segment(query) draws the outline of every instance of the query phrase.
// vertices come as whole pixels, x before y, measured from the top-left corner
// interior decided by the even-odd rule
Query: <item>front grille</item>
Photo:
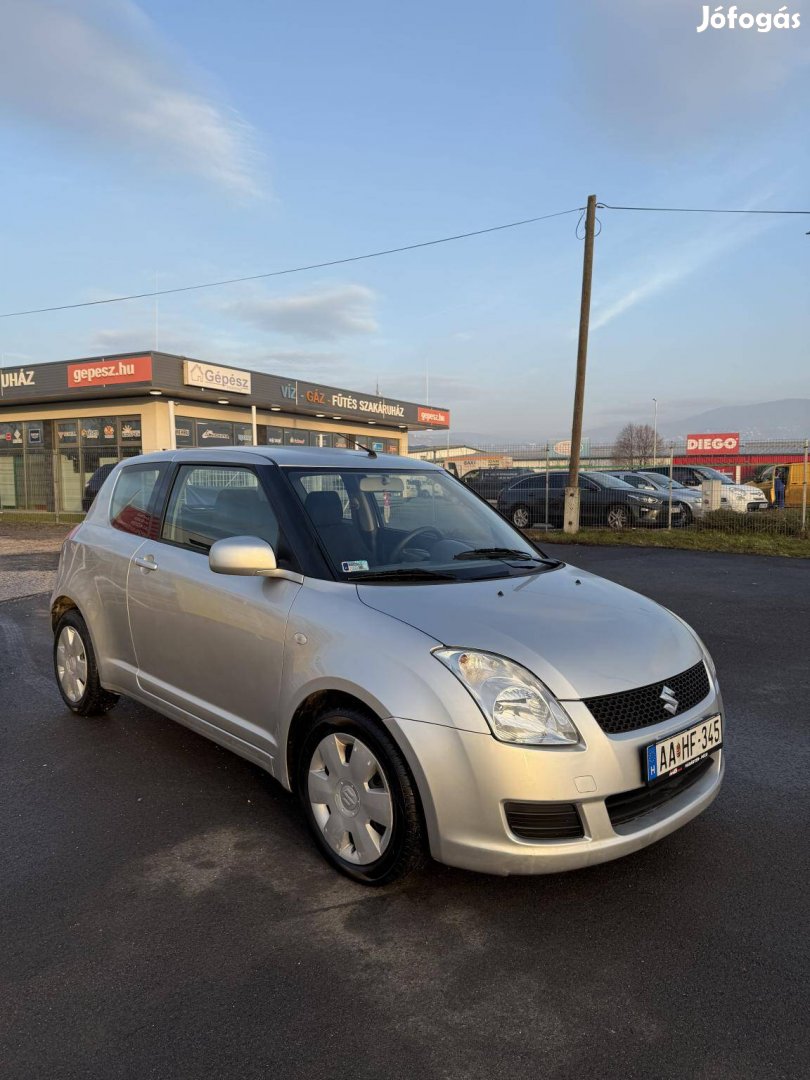
[[[508,825],[513,834],[526,839],[541,840],[580,838],[584,836],[582,823],[575,805],[570,803],[507,802],[504,807]]]
[[[603,730],[609,734],[618,734],[660,723],[693,708],[710,694],[710,684],[704,662],[700,661],[691,668],[669,679],[628,691],[585,699],[586,705]],[[678,704],[677,712],[673,713],[664,708],[664,702],[660,696],[665,685],[671,690]]]
[[[611,822],[614,826],[624,824],[654,810],[690,787],[712,767],[712,758],[708,758],[674,776],[647,787],[640,788],[606,798],[605,803]]]

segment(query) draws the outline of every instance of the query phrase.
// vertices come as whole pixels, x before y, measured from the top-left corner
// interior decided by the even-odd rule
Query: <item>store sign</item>
[[[63,421],[56,424],[57,438],[58,445],[76,445],[79,440],[79,427],[77,421]]]
[[[230,393],[251,394],[251,372],[200,363],[196,361],[184,360],[183,377],[186,385]]]
[[[43,446],[43,425],[39,422],[29,422],[27,426],[28,446]]]
[[[23,443],[23,438],[22,425],[13,423],[0,424],[0,446],[21,446]]]
[[[417,419],[419,423],[440,427],[449,427],[450,423],[450,416],[449,411],[440,409],[435,409],[423,406],[418,406],[417,411]]]
[[[197,446],[206,446],[221,445],[225,446],[233,445],[233,424],[225,422],[218,422],[196,421]]]
[[[717,452],[739,454],[740,446],[740,440],[739,433],[714,433],[710,434],[691,434],[687,436],[686,454],[703,454]]]
[[[101,386],[113,384],[149,382],[152,378],[152,356],[139,356],[117,360],[84,362],[67,365],[67,384],[69,388],[80,388],[90,386]]]
[[[34,369],[20,368],[16,370],[4,371],[0,372],[0,387],[2,390],[36,386],[36,374]]]
[[[120,425],[121,441],[126,443],[139,442],[141,441],[142,434],[140,417],[135,416],[131,417],[125,417],[121,418]]]
[[[194,445],[194,432],[193,430],[194,420],[190,418],[182,416],[177,416],[175,422],[175,443],[178,447]]]

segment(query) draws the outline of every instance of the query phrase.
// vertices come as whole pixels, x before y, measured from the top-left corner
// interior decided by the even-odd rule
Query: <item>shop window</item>
[[[234,439],[233,424],[229,422],[197,420],[195,424],[196,430],[196,443],[197,447],[228,446],[234,445]]]
[[[119,418],[119,428],[120,442],[123,444],[132,444],[136,443],[140,444],[142,440],[142,429],[141,416],[127,416]]]
[[[194,446],[195,442],[194,435],[194,422],[193,418],[182,416],[175,416],[175,441],[177,447],[185,447]]]

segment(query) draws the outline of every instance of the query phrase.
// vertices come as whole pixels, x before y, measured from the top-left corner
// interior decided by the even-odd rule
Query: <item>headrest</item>
[[[316,526],[322,526],[335,525],[341,523],[343,519],[343,507],[339,494],[333,490],[323,492],[312,492],[307,495],[305,502],[305,509]]]
[[[257,488],[224,488],[217,495],[215,503],[215,510],[219,513],[237,512],[257,508],[258,498]]]

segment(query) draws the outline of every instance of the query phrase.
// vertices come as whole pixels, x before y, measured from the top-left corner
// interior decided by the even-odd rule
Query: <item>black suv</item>
[[[509,467],[507,468],[479,468],[471,470],[461,477],[461,481],[482,497],[494,504],[502,490],[520,478],[535,475],[531,469]]]
[[[605,525],[615,530],[640,525],[666,525],[668,520],[668,501],[661,495],[638,491],[623,481],[607,473],[588,471],[579,474],[581,524]],[[548,473],[548,485],[545,472],[520,479],[501,492],[497,502],[497,509],[519,528],[526,528],[538,522],[547,522],[552,528],[562,527],[564,512],[564,492],[568,478],[568,472],[555,471]]]

